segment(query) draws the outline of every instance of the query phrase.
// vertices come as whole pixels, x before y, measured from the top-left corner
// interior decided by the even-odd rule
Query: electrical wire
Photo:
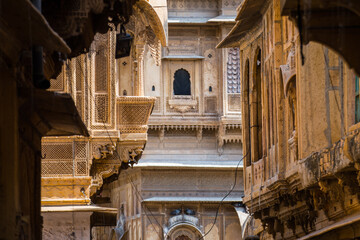
[[[243,160],[248,155],[249,151],[247,151],[247,152],[238,162],[235,170],[234,179],[234,183],[230,190],[227,192],[220,202],[217,208],[217,209],[214,221],[211,227],[203,236],[199,238],[199,240],[203,239],[211,232],[217,221],[218,216],[220,208],[223,202],[233,191],[237,183],[237,175],[238,169],[240,164]]]

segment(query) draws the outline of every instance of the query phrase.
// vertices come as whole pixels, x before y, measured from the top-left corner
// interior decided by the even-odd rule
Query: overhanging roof
[[[217,48],[224,48],[233,47],[237,46],[237,42],[252,28],[262,19],[262,15],[261,10],[265,4],[267,0],[244,0],[239,7],[239,11],[237,16],[235,20],[237,21],[235,25],[231,30],[227,36],[217,45]]]
[[[91,205],[87,205],[85,206],[53,206],[41,207],[41,212],[44,213],[64,212],[94,212],[111,213],[116,215],[118,211],[118,209],[117,208],[99,207],[101,206]]]
[[[27,96],[27,99],[32,99],[32,102],[25,105],[23,111],[33,110],[37,115],[36,117],[33,113],[31,121],[37,127],[42,127],[46,133],[45,136],[63,136],[78,135],[89,136],[87,129],[82,120],[78,112],[72,97],[66,93],[60,93],[36,89],[32,92],[27,89],[19,89],[19,96]],[[32,109],[25,109],[30,108]]]

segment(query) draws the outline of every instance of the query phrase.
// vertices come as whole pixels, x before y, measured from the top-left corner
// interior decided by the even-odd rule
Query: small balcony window
[[[179,69],[175,72],[174,77],[173,87],[174,95],[191,95],[191,85],[190,76],[189,72],[184,69],[180,68],[182,69]]]

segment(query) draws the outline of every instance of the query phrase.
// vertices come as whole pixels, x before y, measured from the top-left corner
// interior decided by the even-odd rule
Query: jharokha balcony
[[[91,203],[90,197],[96,193],[101,187],[104,180],[109,181],[114,180],[121,170],[138,162],[141,157],[147,138],[148,120],[154,104],[155,99],[151,97],[132,96],[124,97],[116,97],[116,124],[114,129],[107,129],[105,124],[93,131],[90,137],[75,136],[71,137],[52,137],[44,138],[42,142],[42,206],[65,205],[86,205]]]
[[[360,166],[360,129],[355,129],[350,132],[344,137],[330,147],[313,153],[306,157],[292,162],[286,162],[285,166],[281,167],[285,172],[277,171],[274,176],[267,174],[267,167],[264,166],[264,159],[268,162],[272,161],[267,157],[259,160],[246,168],[245,182],[246,186],[252,186],[246,188],[244,201],[254,215],[255,218],[261,220],[263,226],[266,227],[268,233],[276,235],[276,232],[282,232],[285,226],[291,229],[295,234],[301,231],[310,232],[315,229],[315,223],[320,222],[325,218],[330,220],[339,218],[346,212],[350,213],[360,205],[360,189],[358,183],[360,180],[358,173]],[[290,207],[291,211],[287,211]]]

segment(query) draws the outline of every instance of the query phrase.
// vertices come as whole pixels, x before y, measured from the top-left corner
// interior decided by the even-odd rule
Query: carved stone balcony
[[[100,189],[103,184],[104,179],[120,173],[120,169],[125,169],[130,165],[136,164],[140,159],[147,140],[148,120],[156,98],[146,97],[118,97],[116,109],[117,121],[116,129],[121,133],[113,136],[106,130],[103,135],[91,136],[89,138],[77,136],[73,137],[54,137],[44,138],[42,144],[42,206],[55,205],[82,205],[90,203],[90,197]]]

